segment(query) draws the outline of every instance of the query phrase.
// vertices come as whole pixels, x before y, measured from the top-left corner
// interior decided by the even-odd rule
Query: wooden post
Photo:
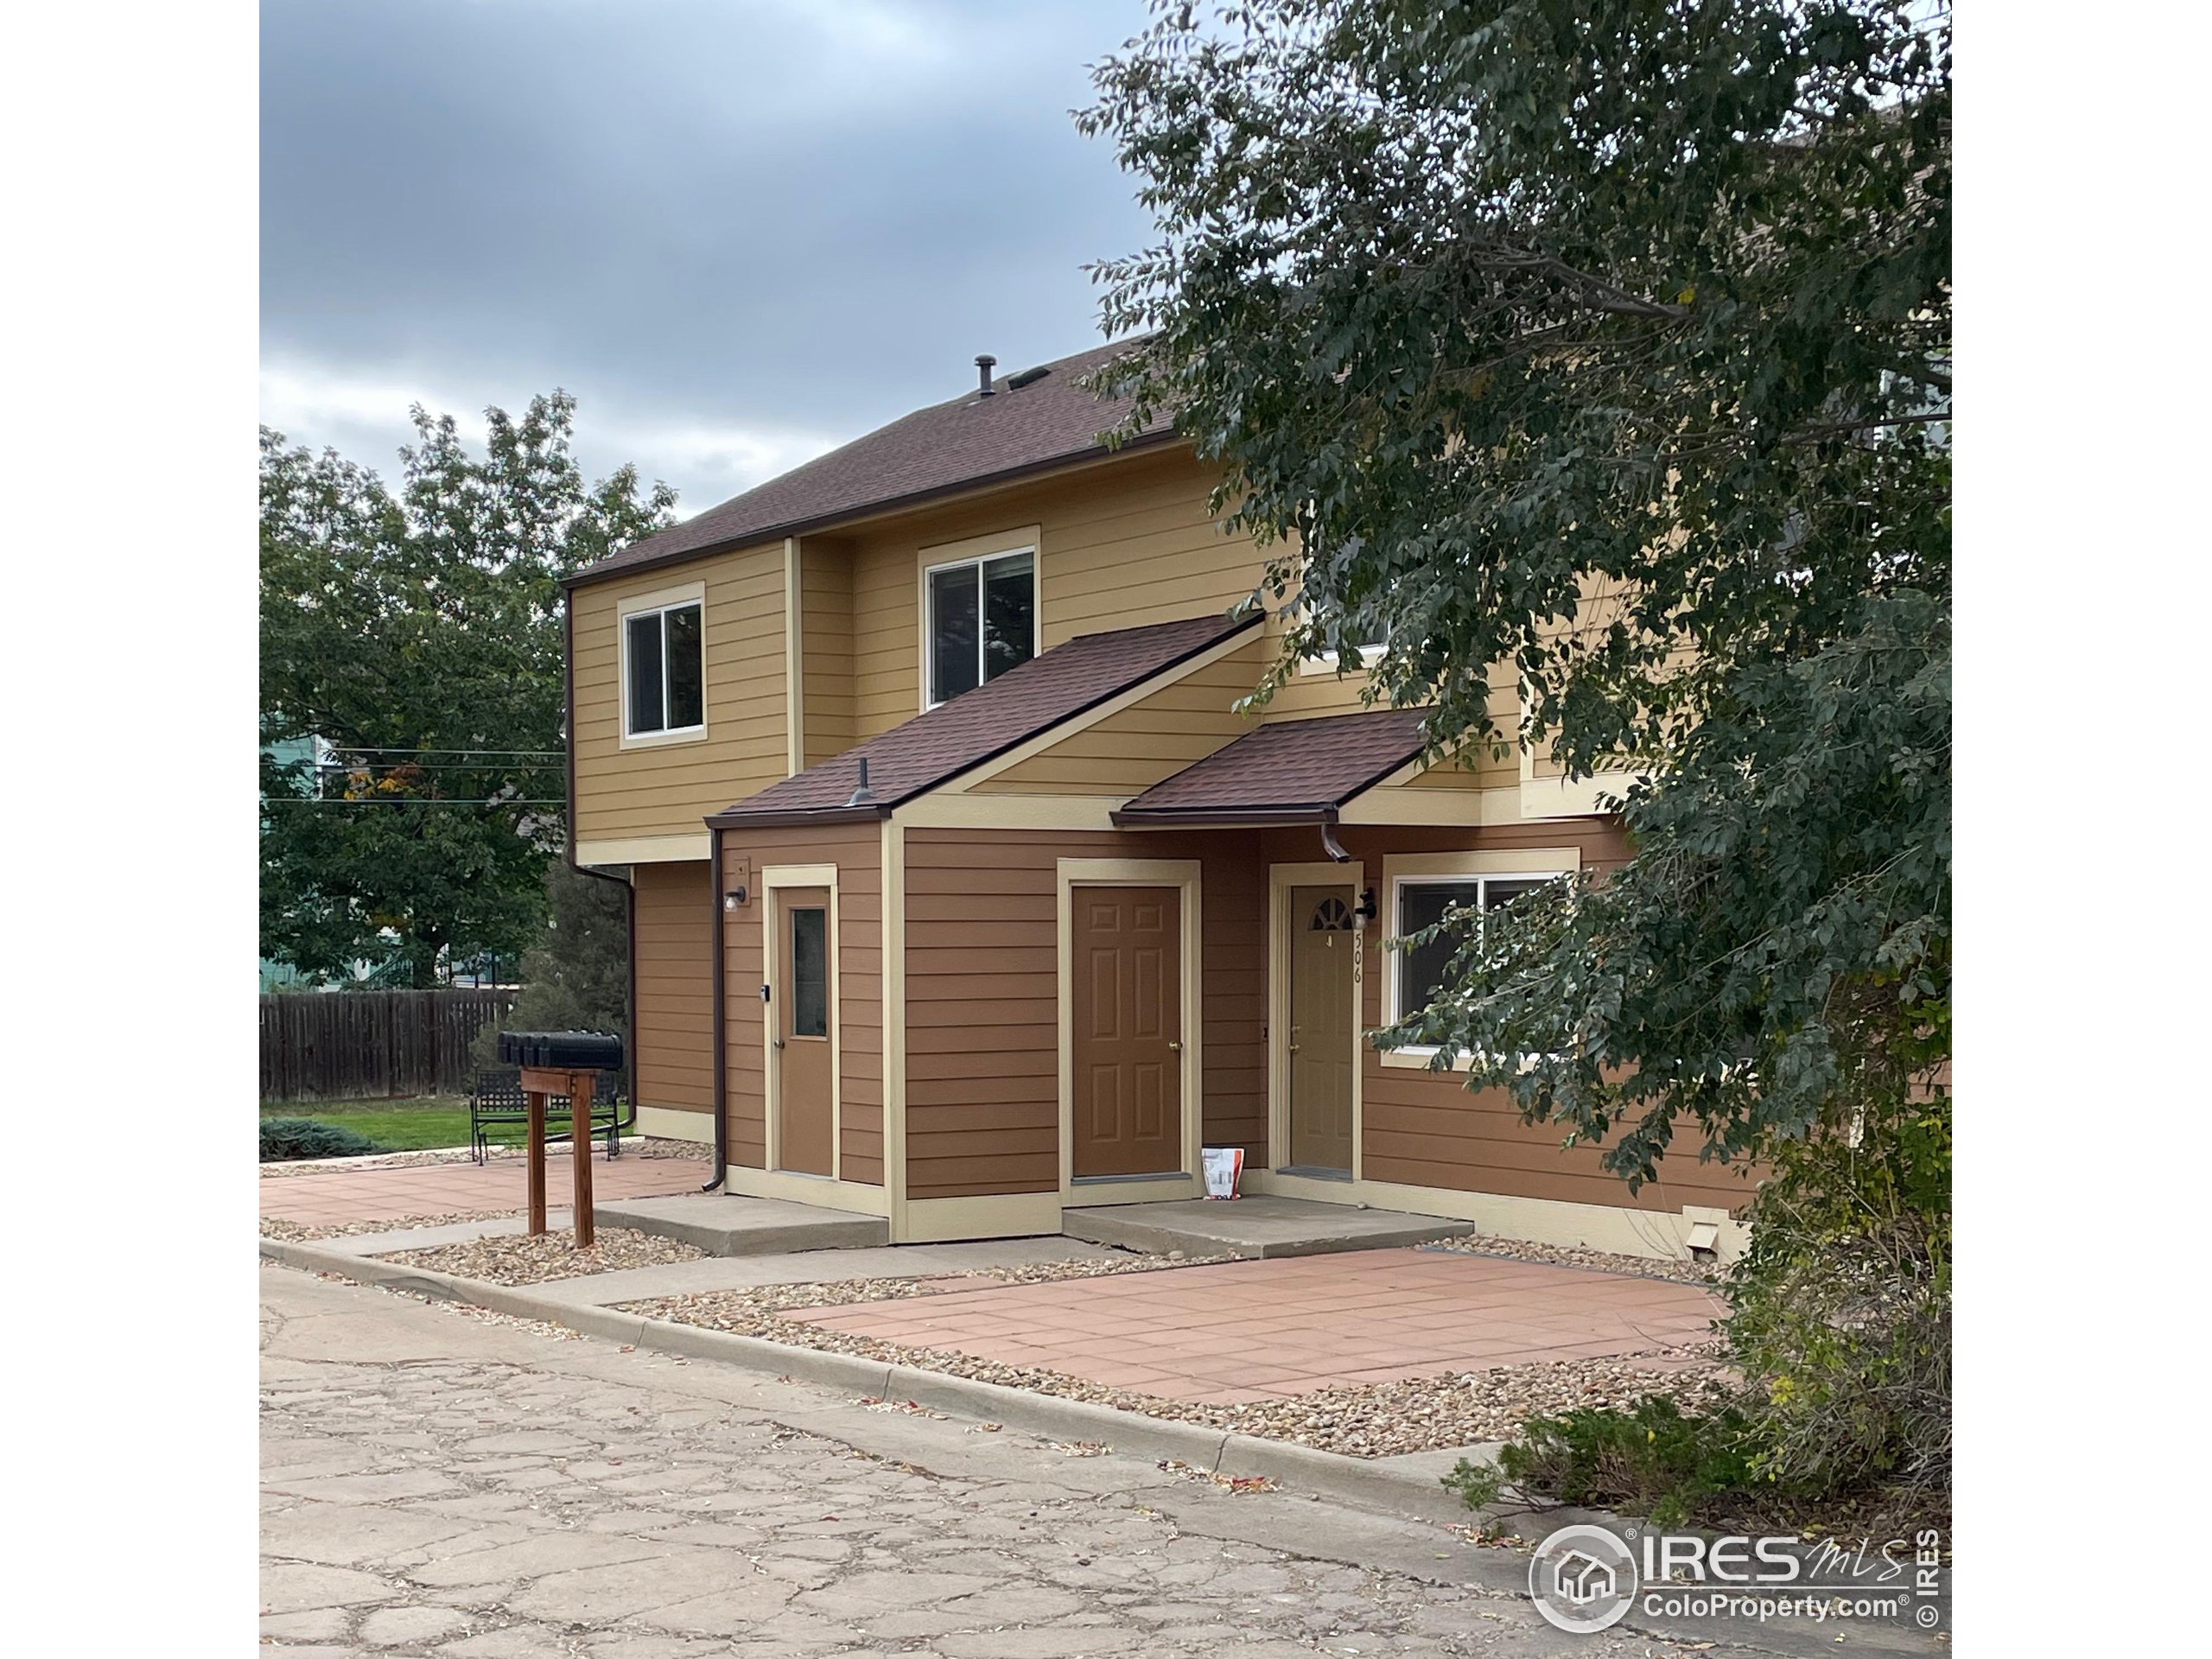
[[[571,1154],[574,1175],[574,1198],[573,1217],[575,1243],[578,1249],[592,1248],[595,1237],[591,1150],[591,1117],[595,1074],[588,1071],[570,1071],[569,1097],[571,1117]]]
[[[534,1237],[547,1233],[546,1196],[546,1097],[543,1091],[525,1087],[528,1132],[527,1182],[528,1185],[529,1234]]]

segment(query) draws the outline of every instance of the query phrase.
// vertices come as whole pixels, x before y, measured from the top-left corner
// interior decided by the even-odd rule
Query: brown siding
[[[1058,1189],[1057,861],[1060,857],[1202,858],[1203,1131],[1205,1138],[1252,1144],[1251,1126],[1264,1128],[1265,950],[1260,947],[1266,880],[1244,836],[911,830],[906,836],[907,1192],[915,1199]]]
[[[573,590],[576,835],[582,839],[702,834],[703,817],[785,776],[788,771],[785,727],[783,543],[779,541],[629,578],[588,585]],[[622,747],[618,613],[623,600],[696,582],[704,584],[706,735],[696,741],[628,748]]]
[[[1593,1147],[1562,1147],[1563,1131],[1554,1125],[1523,1125],[1510,1098],[1499,1090],[1471,1092],[1452,1074],[1383,1065],[1379,1053],[1370,1048],[1363,1057],[1363,1174],[1369,1180],[1605,1205],[1678,1211],[1685,1204],[1734,1207],[1751,1195],[1750,1183],[1732,1169],[1696,1162],[1694,1150],[1662,1166],[1665,1179],[1632,1196],[1620,1179],[1600,1167],[1600,1149]],[[1624,862],[1628,841],[1616,823],[1591,818],[1488,827],[1474,832],[1404,828],[1345,830],[1339,833],[1346,849],[1364,861],[1366,880],[1376,886],[1386,916],[1370,926],[1368,963],[1363,991],[1364,1023],[1380,1026],[1383,1016],[1380,964],[1389,896],[1379,890],[1385,855],[1459,849],[1494,850],[1517,847],[1579,847],[1584,868],[1607,870]],[[1313,856],[1310,836],[1284,831],[1272,832],[1269,856],[1276,861]]]
[[[754,896],[744,909],[725,915],[725,1039],[730,1160],[755,1169],[766,1166],[766,1117],[761,986],[765,980],[760,883],[765,867],[776,864],[834,863],[837,871],[837,1014],[841,1059],[841,1178],[873,1185],[882,1182],[881,858],[879,824],[859,824],[722,831],[725,859],[749,859]]]
[[[708,864],[701,862],[638,865],[632,873],[635,895],[636,1097],[641,1106],[701,1113],[702,1136],[711,1136],[711,924]]]

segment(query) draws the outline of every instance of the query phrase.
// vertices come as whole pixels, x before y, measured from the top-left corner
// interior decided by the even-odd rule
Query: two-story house
[[[1204,1146],[1244,1147],[1247,1190],[1464,1218],[1504,1235],[1665,1254],[1749,1195],[1732,1173],[1688,1161],[1632,1198],[1597,1158],[1413,1052],[1376,1052],[1363,1033],[1423,1001],[1446,952],[1382,949],[1459,902],[1493,907],[1558,873],[1616,865],[1629,855],[1619,825],[1541,758],[1423,766],[1418,711],[1369,710],[1334,664],[1306,665],[1255,718],[1235,710],[1279,646],[1276,620],[1248,605],[1265,557],[1209,516],[1211,473],[1166,423],[1109,452],[1096,437],[1125,413],[1077,385],[1115,349],[1102,346],[917,411],[577,574],[569,586],[574,857],[628,874],[633,888],[634,1088],[645,1129],[716,1141],[728,1190],[885,1216],[894,1242],[1055,1233],[1067,1208],[1197,1197]]]

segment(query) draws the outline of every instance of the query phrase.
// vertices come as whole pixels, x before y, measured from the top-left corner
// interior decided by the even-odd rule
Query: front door
[[[1076,1179],[1180,1173],[1184,1168],[1181,1077],[1179,889],[1077,886],[1071,889],[1072,1173]]]
[[[1356,1061],[1355,998],[1359,921],[1353,909],[1355,896],[1350,887],[1300,887],[1290,891],[1290,1030],[1288,1035],[1288,1166],[1306,1171],[1349,1175],[1352,1161],[1352,1083]]]
[[[778,938],[772,969],[771,1005],[777,1071],[778,1166],[783,1170],[826,1176],[833,1174],[835,1132],[830,1017],[831,987],[828,889],[793,887],[777,890]]]

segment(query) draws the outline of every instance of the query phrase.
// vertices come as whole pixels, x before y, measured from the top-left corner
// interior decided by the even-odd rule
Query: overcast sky
[[[995,353],[1004,372],[1096,343],[1096,294],[1081,265],[1140,245],[1150,226],[1105,143],[1078,137],[1066,111],[1090,100],[1085,67],[1144,26],[1143,0],[264,0],[262,40],[262,418],[299,442],[329,445],[393,478],[412,401],[463,418],[559,385],[580,397],[578,454],[594,478],[626,459],[678,487],[687,516],[894,416],[972,385],[976,353]]]

